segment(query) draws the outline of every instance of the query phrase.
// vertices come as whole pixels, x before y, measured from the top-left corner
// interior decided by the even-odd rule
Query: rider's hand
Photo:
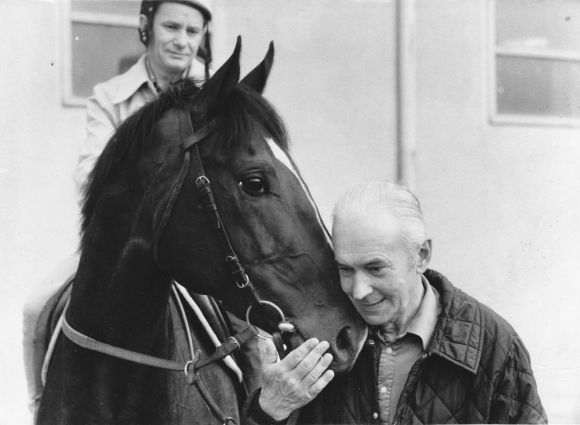
[[[288,354],[283,360],[277,362],[277,353],[274,345],[271,341],[265,354],[265,365],[262,372],[263,383],[259,399],[260,408],[271,417],[278,421],[285,419],[294,411],[305,405],[315,398],[328,384],[334,378],[334,372],[327,369],[333,358],[330,353],[325,353],[329,346],[327,341],[319,342],[317,338],[312,338],[301,345]]]

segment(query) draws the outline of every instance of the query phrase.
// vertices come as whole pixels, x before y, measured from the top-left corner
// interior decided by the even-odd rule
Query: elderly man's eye
[[[353,269],[349,267],[343,266],[338,266],[339,273],[344,274],[351,274],[353,271]]]
[[[372,274],[375,275],[380,274],[384,272],[386,267],[381,265],[382,266],[371,266],[367,267],[367,271]]]

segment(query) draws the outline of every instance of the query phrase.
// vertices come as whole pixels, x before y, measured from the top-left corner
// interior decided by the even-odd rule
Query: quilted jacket
[[[455,287],[442,275],[432,270],[427,270],[425,275],[433,287],[439,291],[442,308],[431,343],[423,357],[412,367],[398,405],[393,424],[460,423],[547,423],[547,417],[539,397],[531,367],[529,354],[520,338],[511,326],[495,312]],[[381,347],[370,338],[352,371],[348,374],[336,377],[317,399],[303,409],[300,415],[299,423],[352,424],[379,424],[376,384],[378,358]]]

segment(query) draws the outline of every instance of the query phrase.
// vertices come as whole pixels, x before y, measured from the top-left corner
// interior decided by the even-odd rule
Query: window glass
[[[495,113],[501,115],[566,119],[580,119],[580,0],[496,0],[495,5]]]
[[[580,117],[580,64],[576,63],[514,57],[497,57],[497,97],[498,113],[511,114],[521,114],[537,116]]]
[[[498,47],[513,48],[559,49],[570,50],[580,50],[580,1],[576,0],[496,0],[496,41]]]
[[[73,95],[80,97],[86,97],[91,94],[92,88],[96,83],[104,81],[128,69],[138,58],[144,49],[138,38],[137,28],[120,27],[79,23],[73,23],[71,42],[71,49],[73,68]]]
[[[71,0],[71,12],[85,12],[94,13],[109,14],[132,17],[138,20],[138,14],[141,2],[137,0]]]
[[[66,14],[69,18],[66,34],[65,45],[67,68],[64,93],[64,100],[65,104],[81,106],[85,104],[85,98],[91,94],[94,85],[127,70],[145,50],[138,37],[139,10],[141,2],[136,0],[68,0],[63,5],[68,8]]]

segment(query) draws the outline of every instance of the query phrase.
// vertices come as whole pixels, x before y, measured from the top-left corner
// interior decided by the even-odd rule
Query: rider
[[[144,105],[153,100],[170,84],[186,77],[202,81],[209,77],[209,67],[211,62],[210,23],[212,16],[211,0],[142,0],[139,21],[138,36],[147,49],[134,65],[124,73],[95,86],[87,104],[87,135],[82,145],[74,176],[79,195],[100,154],[114,132],[125,119]],[[31,411],[36,412],[43,388],[41,372],[50,337],[47,333],[47,325],[41,320],[41,314],[48,301],[59,292],[60,287],[76,272],[79,258],[75,255],[62,263],[29,297],[24,305],[23,342],[25,370],[28,383]]]
[[[143,0],[140,11],[139,34],[140,40],[146,47],[146,51],[128,71],[94,87],[93,95],[89,98],[87,106],[87,136],[81,148],[79,159],[74,175],[77,189],[81,189],[100,154],[113,133],[125,119],[145,104],[156,98],[158,94],[170,84],[186,76],[201,80],[208,77],[211,60],[210,34],[209,25],[211,18],[211,9],[210,0],[169,1],[165,0]],[[205,73],[199,73],[196,68],[196,58],[205,64]]]

